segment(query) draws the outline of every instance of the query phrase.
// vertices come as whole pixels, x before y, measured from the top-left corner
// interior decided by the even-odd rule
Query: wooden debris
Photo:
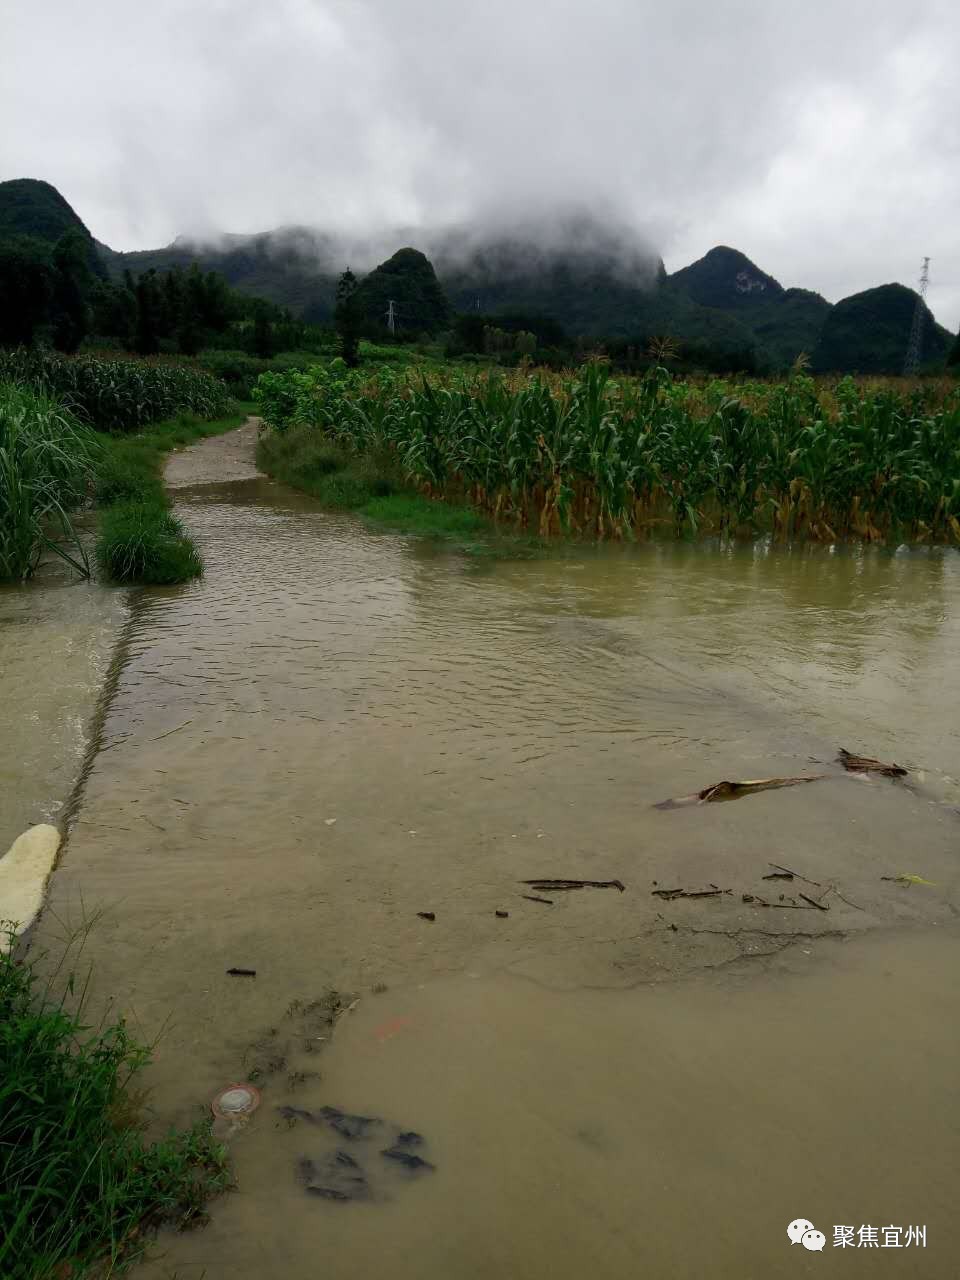
[[[666,902],[678,898],[691,898],[691,899],[721,896],[725,894],[729,894],[733,891],[724,889],[712,885],[708,888],[701,890],[687,890],[682,888],[670,889],[654,889],[651,896],[655,896]]]
[[[435,912],[422,912],[417,912],[417,916],[422,919],[429,921],[435,921]]]
[[[524,884],[538,891],[564,891],[581,889],[586,887],[601,888],[615,888],[621,893],[625,891],[625,885],[617,879],[603,881],[597,880],[555,879],[540,879],[520,881]]]
[[[525,894],[521,896],[527,900],[546,904],[547,905],[554,905],[552,900],[537,896]]]
[[[800,873],[784,867],[778,864],[769,863],[768,865],[772,866],[774,870],[782,873],[786,876],[794,877],[803,881],[816,887],[823,887],[820,882],[813,881],[809,878],[804,876]]]
[[[799,893],[798,896],[804,901],[808,903],[812,906],[820,910],[825,911],[829,911],[829,906],[821,901],[814,899],[803,893]]]

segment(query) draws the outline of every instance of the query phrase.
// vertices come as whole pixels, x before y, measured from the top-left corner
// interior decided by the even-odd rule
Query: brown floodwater
[[[955,936],[960,885],[959,561],[950,550],[879,552],[673,545],[565,549],[538,560],[477,559],[366,527],[252,474],[249,430],[180,455],[176,505],[206,557],[202,581],[136,596],[114,691],[36,945],[56,947],[64,930],[98,913],[84,953],[94,966],[93,1000],[127,1013],[142,1036],[162,1035],[149,1079],[157,1128],[197,1118],[221,1085],[256,1075],[264,1106],[231,1142],[241,1189],[215,1205],[206,1231],[164,1241],[153,1275],[227,1277],[395,1274],[424,1277],[561,1274],[771,1276],[868,1267],[905,1275],[954,1275],[949,1199],[957,1162]],[[371,1146],[378,1200],[344,1206],[310,1196],[296,1180],[296,1160],[325,1154],[323,1128],[279,1119],[276,1105],[351,1107],[423,1133],[437,1170],[403,1184]],[[653,805],[722,780],[810,773],[822,780],[722,804],[663,811]],[[929,1224],[927,1251],[833,1250],[833,1224]],[[833,763],[839,746],[909,766],[909,782],[853,779]],[[330,1034],[301,1010],[333,989],[359,1002]],[[786,1223],[805,1216],[828,1234],[825,1261],[786,1241]],[[520,883],[539,876],[621,881],[626,888],[539,893]],[[654,890],[714,888],[716,897],[662,900]],[[806,879],[765,881],[775,862]],[[0,801],[16,792],[16,756]],[[55,715],[38,690],[37,716]]]

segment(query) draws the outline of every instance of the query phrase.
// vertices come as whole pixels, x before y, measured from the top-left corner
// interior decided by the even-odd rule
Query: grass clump
[[[100,448],[95,434],[83,425],[57,399],[28,386],[12,383],[0,383],[0,581],[22,582],[33,574],[45,549],[50,550],[73,565],[80,573],[89,574],[87,560],[69,516],[85,499],[90,478],[99,460]]]
[[[196,546],[170,511],[161,473],[164,456],[171,448],[240,426],[248,415],[242,410],[209,423],[195,414],[185,412],[140,433],[106,439],[94,486],[95,503],[104,509],[96,552],[98,567],[105,577],[120,582],[163,586],[190,580],[202,574],[202,560]]]
[[[47,1280],[81,1276],[97,1264],[107,1271],[135,1257],[142,1249],[145,1229],[165,1221],[184,1226],[202,1218],[206,1200],[230,1185],[225,1154],[205,1122],[151,1144],[145,1142],[130,1090],[132,1080],[150,1059],[150,1051],[132,1039],[123,1021],[96,1028],[84,1024],[82,989],[75,1013],[65,1003],[76,995],[71,977],[63,1000],[54,999],[31,965],[19,963],[9,954],[0,954],[0,1274],[12,1280]]]
[[[97,562],[103,576],[119,582],[167,585],[186,581],[201,575],[203,568],[202,560],[194,542],[186,533],[181,523],[166,506],[155,501],[119,503],[105,510],[96,551]]]

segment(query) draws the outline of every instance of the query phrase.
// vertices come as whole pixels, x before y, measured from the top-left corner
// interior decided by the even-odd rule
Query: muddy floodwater
[[[230,1145],[239,1183],[200,1233],[162,1237],[145,1277],[557,1277],[865,1275],[955,1276],[960,1252],[956,1221],[960,805],[960,557],[948,550],[872,552],[674,545],[568,549],[534,560],[471,559],[432,544],[375,531],[255,475],[252,427],[180,454],[171,470],[179,514],[202,546],[207,572],[196,584],[135,594],[98,743],[35,946],[55,948],[64,930],[99,912],[83,954],[94,966],[93,999],[125,1013],[145,1038],[164,1030],[148,1079],[156,1128],[194,1121],[224,1084],[254,1079],[264,1103]],[[88,715],[50,653],[24,691],[23,630],[3,628],[6,751],[0,805],[12,834],[57,797],[25,801],[20,790],[34,728]],[[304,1189],[299,1161],[324,1161],[346,1143],[370,1189],[363,1203],[337,1203]],[[719,781],[820,773],[815,783],[667,812],[653,806]],[[833,1225],[927,1226],[926,1247],[837,1249]],[[277,1106],[346,1108],[382,1121],[372,1137],[340,1140],[328,1125],[279,1115]],[[834,762],[839,746],[908,767],[906,781],[848,776]],[[400,1130],[417,1131],[432,1169],[411,1173],[379,1153]],[[786,1224],[802,1216],[827,1235],[822,1255],[789,1244]],[[522,884],[537,877],[618,880],[625,886],[546,892]],[[40,629],[28,641],[43,648],[65,633]],[[345,1012],[329,1023],[331,991]],[[795,878],[767,880],[777,864]]]

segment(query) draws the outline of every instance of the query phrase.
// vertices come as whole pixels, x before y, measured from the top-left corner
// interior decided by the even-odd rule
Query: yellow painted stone
[[[60,832],[50,824],[39,824],[22,833],[0,861],[0,924],[14,923],[15,934],[21,933],[32,924],[42,907],[46,886],[55,862],[61,839]],[[8,950],[9,937],[4,935],[0,937],[0,950]]]

